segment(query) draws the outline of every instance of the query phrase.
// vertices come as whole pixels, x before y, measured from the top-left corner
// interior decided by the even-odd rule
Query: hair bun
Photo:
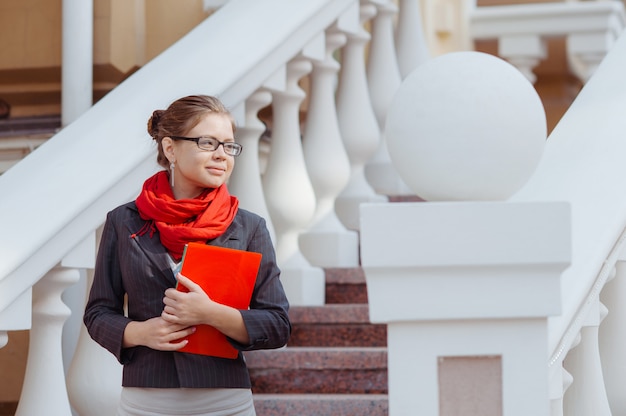
[[[159,124],[161,117],[163,113],[163,110],[155,110],[150,118],[148,122],[148,131],[151,137],[156,138],[158,136]]]

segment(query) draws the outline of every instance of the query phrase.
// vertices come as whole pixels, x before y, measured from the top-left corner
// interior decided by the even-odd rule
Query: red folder
[[[262,255],[258,253],[209,245],[201,243],[190,243],[185,246],[180,273],[201,286],[210,298],[217,302],[239,309],[248,309],[259,268]],[[238,355],[238,351],[230,344],[225,335],[210,325],[196,325],[196,332],[187,337],[188,341],[187,345],[177,351],[235,359]],[[182,292],[189,292],[183,284],[178,284],[176,289]]]

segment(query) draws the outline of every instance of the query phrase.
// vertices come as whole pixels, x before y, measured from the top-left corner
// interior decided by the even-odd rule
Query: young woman
[[[221,331],[232,345],[240,351],[276,348],[286,345],[291,329],[288,314],[288,302],[281,284],[272,243],[264,219],[239,207],[237,198],[229,194],[226,184],[234,166],[235,158],[243,149],[234,140],[234,120],[220,101],[213,97],[198,95],[179,98],[165,110],[155,110],[148,123],[148,131],[158,146],[157,162],[166,169],[145,180],[142,191],[136,200],[116,208],[107,215],[98,254],[94,278],[84,316],[84,322],[92,338],[115,356],[124,365],[119,415],[255,415],[249,376],[241,351],[236,359],[221,358],[177,351],[186,345],[184,338],[194,332],[196,325],[207,324]],[[249,309],[240,310],[215,302],[197,285],[176,271],[187,242],[197,242],[261,253],[262,257]],[[189,289],[188,294],[175,290],[177,281]]]

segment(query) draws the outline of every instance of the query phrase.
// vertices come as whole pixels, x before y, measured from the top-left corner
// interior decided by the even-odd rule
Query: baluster
[[[545,40],[539,36],[533,35],[527,35],[525,36],[504,36],[499,39],[498,54],[518,69],[533,84],[536,80],[536,76],[533,71],[540,61],[546,58],[547,54]]]
[[[626,415],[626,397],[622,388],[626,383],[626,331],[624,327],[624,320],[626,316],[626,262],[620,260],[616,264],[614,276],[605,286],[600,296],[602,301],[608,309],[608,315],[603,321],[599,329],[600,345],[600,354],[602,358],[604,379],[611,410],[614,415]]]
[[[66,388],[62,351],[62,337],[63,325],[70,313],[69,308],[61,301],[61,295],[65,289],[79,280],[80,275],[77,269],[54,267],[33,287],[33,322],[30,335],[28,359],[22,392],[16,414],[18,416],[47,415],[70,415],[71,411]]]
[[[335,103],[335,83],[339,65],[333,57],[334,50],[345,42],[345,35],[333,30],[326,35],[325,58],[313,62],[310,87],[310,96],[303,142],[306,166],[317,198],[317,204],[312,227],[306,232],[300,235],[299,241],[302,252],[313,265],[323,267],[355,267],[358,263],[358,238],[356,232],[346,229],[337,217],[334,207],[336,197],[341,192],[348,182],[350,174],[350,165],[340,134]]]
[[[112,354],[103,348],[92,339],[83,324],[81,328],[75,353],[70,367],[68,371],[67,386],[71,404],[80,416],[106,416],[116,414],[121,389],[122,367]],[[93,281],[93,270],[89,270],[87,274],[87,290],[89,290]]]
[[[259,143],[260,137],[265,130],[265,125],[259,120],[258,115],[259,110],[271,102],[271,94],[267,91],[256,91],[245,101],[245,124],[237,129],[237,141],[242,144],[244,150],[236,161],[236,165],[228,184],[231,193],[239,198],[240,206],[258,214],[265,218],[273,241],[276,241],[274,229],[265,200],[260,173],[259,154]]]
[[[602,319],[606,314],[606,308],[596,299],[580,332],[580,343],[570,351],[564,361],[564,367],[573,375],[573,383],[564,396],[564,414],[582,416],[611,416],[603,379],[598,340],[598,328]]]
[[[551,369],[550,386],[550,416],[563,416],[563,395],[571,385],[573,381],[571,374],[564,369],[561,360]]]
[[[384,3],[376,3],[377,13],[372,22],[371,28],[372,36],[367,63],[367,76],[371,102],[375,113],[382,137],[377,151],[374,156],[365,166],[365,175],[369,183],[377,193],[384,195],[413,195],[394,168],[389,155],[384,137],[386,115],[391,102],[401,83],[401,78],[395,51],[394,38],[393,18],[397,11],[397,6],[389,1]]]
[[[307,173],[303,154],[299,122],[299,107],[306,94],[298,85],[299,79],[311,70],[311,63],[305,58],[297,58],[287,65],[286,86],[285,91],[273,90],[272,112],[273,116],[271,142],[271,148],[266,169],[262,180],[267,204],[276,233],[276,251],[278,263],[282,270],[281,279],[288,297],[293,305],[315,304],[320,305],[324,303],[324,275],[321,269],[312,267],[299,249],[298,236],[312,220],[315,210],[315,194]]]
[[[76,346],[71,363],[67,372],[67,389],[72,408],[81,416],[106,416],[115,414],[118,405],[121,389],[122,367],[115,357],[91,338],[82,322],[82,318],[87,296],[93,281],[93,269],[95,265],[96,248],[99,243],[102,227],[95,232],[89,235],[85,240],[63,259],[62,264],[85,268],[85,285],[81,287],[83,294],[81,300],[80,311],[75,311],[81,316],[81,323]]]
[[[387,198],[376,194],[365,178],[364,171],[365,164],[375,153],[380,141],[380,130],[372,106],[367,85],[364,56],[365,46],[370,38],[369,33],[360,24],[357,32],[353,33],[347,33],[347,44],[342,48],[340,77],[337,95],[337,117],[342,139],[351,164],[351,175],[348,184],[336,199],[335,207],[337,216],[346,227],[352,230],[359,230],[360,216],[359,208],[362,202],[384,202]],[[375,6],[365,5],[361,7],[361,22],[369,20],[375,13]]]
[[[399,0],[399,7],[398,20],[396,32],[396,47],[400,72],[403,79],[416,68],[423,63],[430,59],[430,54],[424,34],[420,6],[421,0]]]
[[[613,23],[609,23],[607,28],[603,30],[571,34],[567,36],[566,41],[567,56],[570,67],[575,74],[582,82],[587,82],[596,70],[604,58],[613,46],[623,29],[623,23],[616,23],[621,20],[613,15],[614,19],[610,19]]]

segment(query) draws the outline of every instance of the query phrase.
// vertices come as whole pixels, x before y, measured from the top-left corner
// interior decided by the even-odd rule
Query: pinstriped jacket
[[[169,254],[160,242],[158,231],[131,238],[146,223],[140,217],[134,201],[112,210],[107,216],[98,253],[94,278],[84,315],[84,322],[91,337],[114,355],[124,365],[122,386],[168,388],[184,387],[197,388],[250,388],[250,378],[241,352],[234,360],[179,352],[158,351],[145,347],[122,348],[124,328],[132,320],[142,321],[161,315],[165,290],[175,286],[176,281],[168,259]],[[224,234],[207,243],[210,244],[262,253],[261,263],[249,310],[241,311],[250,339],[250,345],[243,345],[230,338],[232,345],[240,351],[279,348],[287,343],[291,330],[288,314],[289,305],[279,278],[280,271],[276,263],[273,246],[263,218],[240,208],[235,218]],[[128,317],[124,316],[124,296],[128,297]]]

